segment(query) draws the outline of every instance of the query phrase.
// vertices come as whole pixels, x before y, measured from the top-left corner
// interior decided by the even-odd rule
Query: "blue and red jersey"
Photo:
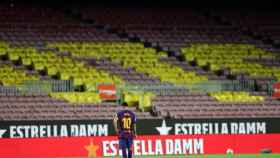
[[[133,129],[136,122],[136,116],[132,111],[128,110],[123,110],[117,113],[118,121],[119,131],[120,129],[119,133],[119,137],[123,138],[127,138],[132,137],[134,136]]]

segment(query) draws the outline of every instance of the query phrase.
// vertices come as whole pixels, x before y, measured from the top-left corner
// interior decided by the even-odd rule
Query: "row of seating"
[[[124,92],[123,93],[123,102],[127,103],[129,107],[130,106],[135,106],[142,110],[143,111],[149,111],[151,109],[152,105],[151,101],[155,96],[155,94],[151,92],[131,91],[126,91]]]
[[[245,60],[246,58],[267,59],[272,59],[276,58],[276,54],[270,53],[272,52],[267,52],[252,45],[236,44],[196,44],[192,44],[191,47],[182,48],[182,51],[188,61],[194,61],[200,66],[206,66],[208,65],[210,69],[214,71],[229,68],[233,74],[240,73],[247,73],[252,76],[265,76],[273,78],[274,77],[279,80],[280,73],[280,69],[274,66],[270,67],[257,63],[249,62]]]
[[[84,104],[100,104],[102,101],[98,93],[94,92],[60,92],[58,93],[50,93],[50,96],[54,98],[61,99],[63,99],[69,102],[69,103]]]
[[[24,96],[20,96],[22,101],[14,102],[14,100],[18,100],[18,96],[9,96],[9,101],[6,100],[7,97],[0,97],[0,121],[9,121],[14,120],[18,121],[29,120],[27,121],[36,120],[82,120],[96,120],[100,119],[105,120],[111,120],[113,114],[125,108],[121,106],[118,106],[114,103],[85,103],[83,104],[74,102],[70,103],[64,99],[58,99],[51,97],[47,95],[41,96],[35,95],[26,95]],[[138,112],[135,107],[126,107],[135,112],[139,119],[146,119],[157,118],[152,116],[147,112]],[[76,95],[80,97],[85,95],[83,94],[77,94],[72,93],[72,95]],[[43,97],[49,101],[42,101],[42,97]],[[58,94],[61,95],[69,95],[67,94]]]
[[[268,96],[264,93],[258,93],[238,92],[219,92],[207,94],[208,93],[199,92],[201,93],[177,94],[178,95],[173,94],[165,95],[164,94],[156,96],[153,100],[153,107],[152,109],[155,114],[162,117],[168,117],[181,119],[182,118],[186,119],[207,118],[252,118],[267,117],[269,118],[274,117],[278,117],[280,113],[279,101],[276,100]]]
[[[218,100],[220,102],[242,102],[246,103],[255,102],[262,102],[264,101],[264,97],[260,96],[253,96],[251,95],[247,92],[213,92],[209,94]]]
[[[6,86],[14,86],[19,85],[17,86],[24,84],[25,81],[38,80],[39,78],[38,76],[34,75],[29,75],[27,74],[23,71],[19,70],[15,70],[12,66],[6,65],[0,65],[0,79],[1,85]]]
[[[44,51],[40,52],[34,48],[30,47],[27,48],[23,47],[18,47],[16,48],[7,46],[5,49],[5,52],[9,60],[14,61],[18,61],[23,65],[28,67],[32,67],[35,71],[44,71],[49,76],[57,76],[61,80],[68,80],[73,79],[74,85],[79,86],[84,85],[87,89],[91,89],[95,90],[95,87],[100,83],[112,83],[119,84],[123,82],[122,79],[117,76],[113,76],[103,71],[98,71],[94,68],[86,65],[85,63],[71,59],[71,57],[65,56],[61,56],[56,54],[52,51]]]
[[[280,26],[278,19],[279,19],[279,13],[278,11],[274,9],[269,10],[264,10],[260,9],[256,12],[257,11],[239,10],[238,12],[235,10],[228,10],[221,9],[217,10],[210,10],[210,14],[214,14],[218,17],[223,18],[223,20],[242,28],[245,30],[250,30],[254,36],[262,37],[265,40],[272,40],[273,43],[279,45],[280,40],[280,36],[279,32],[280,32],[279,26]]]
[[[66,51],[70,52],[73,56],[86,57],[105,58],[109,58],[114,62],[121,63],[125,67],[130,67],[134,68],[138,72],[146,73],[153,77],[159,77],[162,82],[170,82],[175,84],[184,85],[203,81],[207,80],[207,76],[199,76],[194,73],[196,72],[186,72],[181,68],[177,66],[162,62],[159,61],[160,55],[156,54],[155,49],[149,48],[144,48],[143,44],[123,43],[88,43],[57,43],[55,44],[50,44],[49,46],[50,48],[54,47],[59,49],[61,51]]]

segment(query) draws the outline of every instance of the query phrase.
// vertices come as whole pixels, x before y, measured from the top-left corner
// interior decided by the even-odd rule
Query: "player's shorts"
[[[123,149],[126,148],[130,149],[133,143],[133,138],[131,137],[127,138],[119,138],[119,149]]]

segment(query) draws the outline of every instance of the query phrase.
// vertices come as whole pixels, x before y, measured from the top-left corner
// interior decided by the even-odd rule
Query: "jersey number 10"
[[[122,121],[124,130],[125,129],[129,130],[131,127],[131,125],[132,121],[130,117],[125,118],[127,117],[123,118]]]

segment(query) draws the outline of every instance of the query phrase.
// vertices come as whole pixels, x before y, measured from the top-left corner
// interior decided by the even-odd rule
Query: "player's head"
[[[130,106],[125,106],[122,108],[124,109],[122,110],[127,112],[131,110],[129,107]]]
[[[128,107],[128,106],[127,102],[123,102],[122,105],[122,106],[127,107]]]
[[[130,109],[128,104],[125,102],[124,103],[123,101],[122,106],[124,110],[129,110]]]

